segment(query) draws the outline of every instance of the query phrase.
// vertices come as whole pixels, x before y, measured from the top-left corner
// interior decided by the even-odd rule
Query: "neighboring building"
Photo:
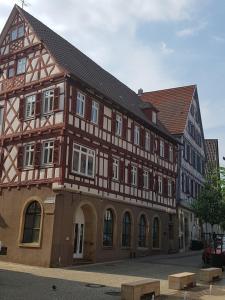
[[[146,92],[141,95],[142,100],[153,104],[159,111],[159,118],[169,131],[179,140],[182,145],[179,148],[179,160],[177,186],[178,215],[179,219],[179,246],[181,251],[188,250],[190,245],[190,241],[192,240],[200,239],[200,227],[193,213],[190,205],[193,199],[197,196],[204,181],[204,168],[205,158],[204,135],[202,124],[197,89],[196,85],[169,89],[152,92]]]
[[[206,163],[205,170],[206,174],[212,170],[219,170],[220,165],[219,164],[219,150],[218,139],[205,139],[206,157]]]
[[[133,91],[99,66],[73,46],[25,11],[15,5],[0,37],[0,99],[1,127],[0,239],[7,250],[7,256],[0,256],[4,260],[44,266],[71,265],[74,259],[84,259],[94,261],[113,260],[130,256],[173,251],[178,250],[176,209],[177,141],[166,129],[157,117],[158,111],[150,104],[143,103]]]

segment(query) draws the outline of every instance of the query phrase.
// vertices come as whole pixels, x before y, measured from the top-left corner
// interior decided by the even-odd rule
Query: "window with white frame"
[[[168,180],[168,196],[171,197],[172,197],[172,181],[170,180]]]
[[[25,144],[24,151],[24,167],[32,167],[34,163],[34,144],[27,144],[26,146]]]
[[[134,130],[134,144],[139,145],[140,143],[140,127],[135,125]]]
[[[150,141],[151,143],[150,138],[150,132],[146,131],[145,136],[145,150],[150,151]]]
[[[157,122],[157,115],[155,111],[152,111],[152,122],[156,124]]]
[[[11,41],[13,41],[23,36],[24,36],[24,25],[21,25],[15,28],[11,31]]]
[[[18,59],[17,64],[17,75],[25,73],[26,67],[26,58],[20,58],[22,59]]]
[[[53,163],[53,157],[54,145],[54,141],[45,141],[44,143],[43,141],[42,152],[42,164],[44,165],[48,165]]]
[[[53,111],[54,99],[54,91],[53,89],[51,90],[44,91],[43,96],[43,114],[47,114],[52,112]]]
[[[164,141],[160,140],[160,156],[163,157],[164,157]]]
[[[95,101],[92,101],[92,105],[91,116],[91,122],[95,124],[98,124],[99,114],[99,103]]]
[[[159,193],[162,194],[163,188],[162,176],[158,176],[158,183]]]
[[[149,174],[148,170],[144,170],[143,173],[143,188],[148,189],[149,185]]]
[[[85,95],[78,91],[77,94],[76,112],[79,116],[84,117],[85,105]]]
[[[74,172],[78,174],[90,177],[94,177],[95,159],[95,151],[91,149],[85,147],[74,143],[73,146],[72,166],[73,173]]]
[[[27,96],[25,99],[25,118],[28,119],[34,117],[35,113],[35,107],[36,95],[30,95],[32,96]]]
[[[137,185],[137,167],[133,166],[131,168],[131,184],[135,186]]]
[[[115,134],[119,136],[123,135],[122,134],[122,116],[118,114],[116,116],[116,123]]]
[[[119,160],[114,158],[113,159],[113,179],[115,180],[119,180]]]
[[[173,148],[170,144],[169,149],[169,161],[172,162],[173,162]]]

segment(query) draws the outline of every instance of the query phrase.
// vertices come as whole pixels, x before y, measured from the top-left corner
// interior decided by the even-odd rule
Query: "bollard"
[[[209,288],[209,295],[212,295],[212,283]]]
[[[186,290],[184,293],[184,300],[187,300],[188,292]]]

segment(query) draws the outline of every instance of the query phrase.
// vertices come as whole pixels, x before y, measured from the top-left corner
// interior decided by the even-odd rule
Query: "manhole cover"
[[[101,288],[105,287],[105,285],[97,284],[87,284],[86,287],[95,288]]]
[[[115,296],[120,296],[121,294],[121,292],[117,291],[109,291],[104,294],[108,295]]]

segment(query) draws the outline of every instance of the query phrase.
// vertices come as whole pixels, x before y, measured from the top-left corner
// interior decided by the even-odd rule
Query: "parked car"
[[[225,237],[221,238],[217,238],[213,241],[211,241],[207,247],[204,250],[202,254],[202,259],[205,264],[209,264],[211,261],[211,256],[212,254],[221,255],[222,257],[222,262],[224,266],[225,264]]]

